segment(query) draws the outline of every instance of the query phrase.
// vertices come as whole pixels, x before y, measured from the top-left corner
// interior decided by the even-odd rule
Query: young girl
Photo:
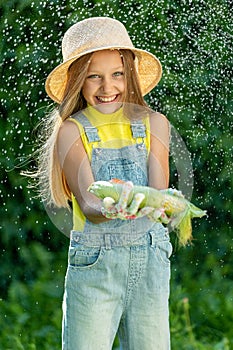
[[[171,246],[167,229],[162,224],[152,220],[153,216],[152,208],[138,209],[144,195],[135,196],[131,205],[127,207],[127,198],[134,185],[140,185],[163,189],[168,188],[169,178],[169,123],[163,115],[150,111],[143,98],[161,79],[161,64],[155,56],[148,52],[134,47],[124,26],[118,20],[102,17],[87,19],[75,24],[65,33],[62,44],[63,62],[51,72],[46,81],[46,92],[59,105],[52,114],[47,130],[49,134],[41,152],[38,174],[42,196],[47,203],[60,207],[73,207],[73,229],[70,236],[69,261],[66,275],[63,308],[63,350],[110,350],[117,333],[123,350],[170,350],[168,308]],[[87,190],[93,181],[102,180],[108,181],[114,179],[126,181],[119,203],[106,205]]]

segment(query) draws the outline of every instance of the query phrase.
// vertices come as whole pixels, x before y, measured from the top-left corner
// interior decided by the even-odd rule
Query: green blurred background
[[[1,167],[0,276],[0,349],[9,350],[61,350],[61,310],[64,278],[67,261],[68,238],[53,225],[34,191],[27,187],[28,181],[20,175],[20,171],[33,166],[33,162],[28,163],[27,158],[36,148],[36,126],[51,106],[51,102],[45,94],[44,83],[47,75],[61,60],[61,39],[66,29],[76,21],[92,16],[109,16],[121,20],[127,28],[135,46],[151,51],[159,58],[163,66],[163,77],[157,88],[146,98],[152,108],[165,114],[182,137],[191,155],[194,174],[194,187],[192,202],[207,210],[208,217],[193,221],[194,245],[178,249],[174,233],[172,237],[174,251],[172,258],[171,298],[170,303],[172,350],[207,349],[223,350],[233,349],[233,286],[232,187],[232,36],[233,31],[230,0],[198,0],[96,1],[0,0],[1,53],[0,120],[1,151],[0,156]]]

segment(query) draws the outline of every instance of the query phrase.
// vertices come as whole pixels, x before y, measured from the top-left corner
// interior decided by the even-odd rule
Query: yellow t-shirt
[[[69,120],[74,122],[77,126],[79,130],[83,144],[88,156],[88,157],[91,162],[92,149],[93,147],[110,148],[120,148],[134,144],[137,142],[139,143],[143,141],[149,153],[150,147],[150,130],[149,117],[146,117],[143,121],[146,127],[146,137],[144,140],[141,138],[133,138],[131,129],[130,124],[130,120],[123,115],[122,108],[115,112],[110,114],[104,114],[100,112],[93,107],[89,107],[82,113],[86,116],[93,126],[97,128],[99,137],[101,141],[89,143],[83,127],[81,123],[76,119],[72,116]],[[73,229],[79,231],[83,231],[86,218],[85,217],[80,208],[78,203],[72,194],[73,220]]]

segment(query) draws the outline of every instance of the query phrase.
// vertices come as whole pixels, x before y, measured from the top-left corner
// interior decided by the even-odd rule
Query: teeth
[[[99,101],[104,102],[112,102],[114,99],[115,101],[115,99],[117,95],[115,95],[111,97],[105,97],[99,96],[97,97]]]

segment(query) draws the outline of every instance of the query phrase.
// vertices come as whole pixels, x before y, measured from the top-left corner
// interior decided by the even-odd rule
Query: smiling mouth
[[[101,103],[110,103],[116,100],[119,95],[115,95],[113,96],[108,97],[102,96],[96,96],[97,100]]]

